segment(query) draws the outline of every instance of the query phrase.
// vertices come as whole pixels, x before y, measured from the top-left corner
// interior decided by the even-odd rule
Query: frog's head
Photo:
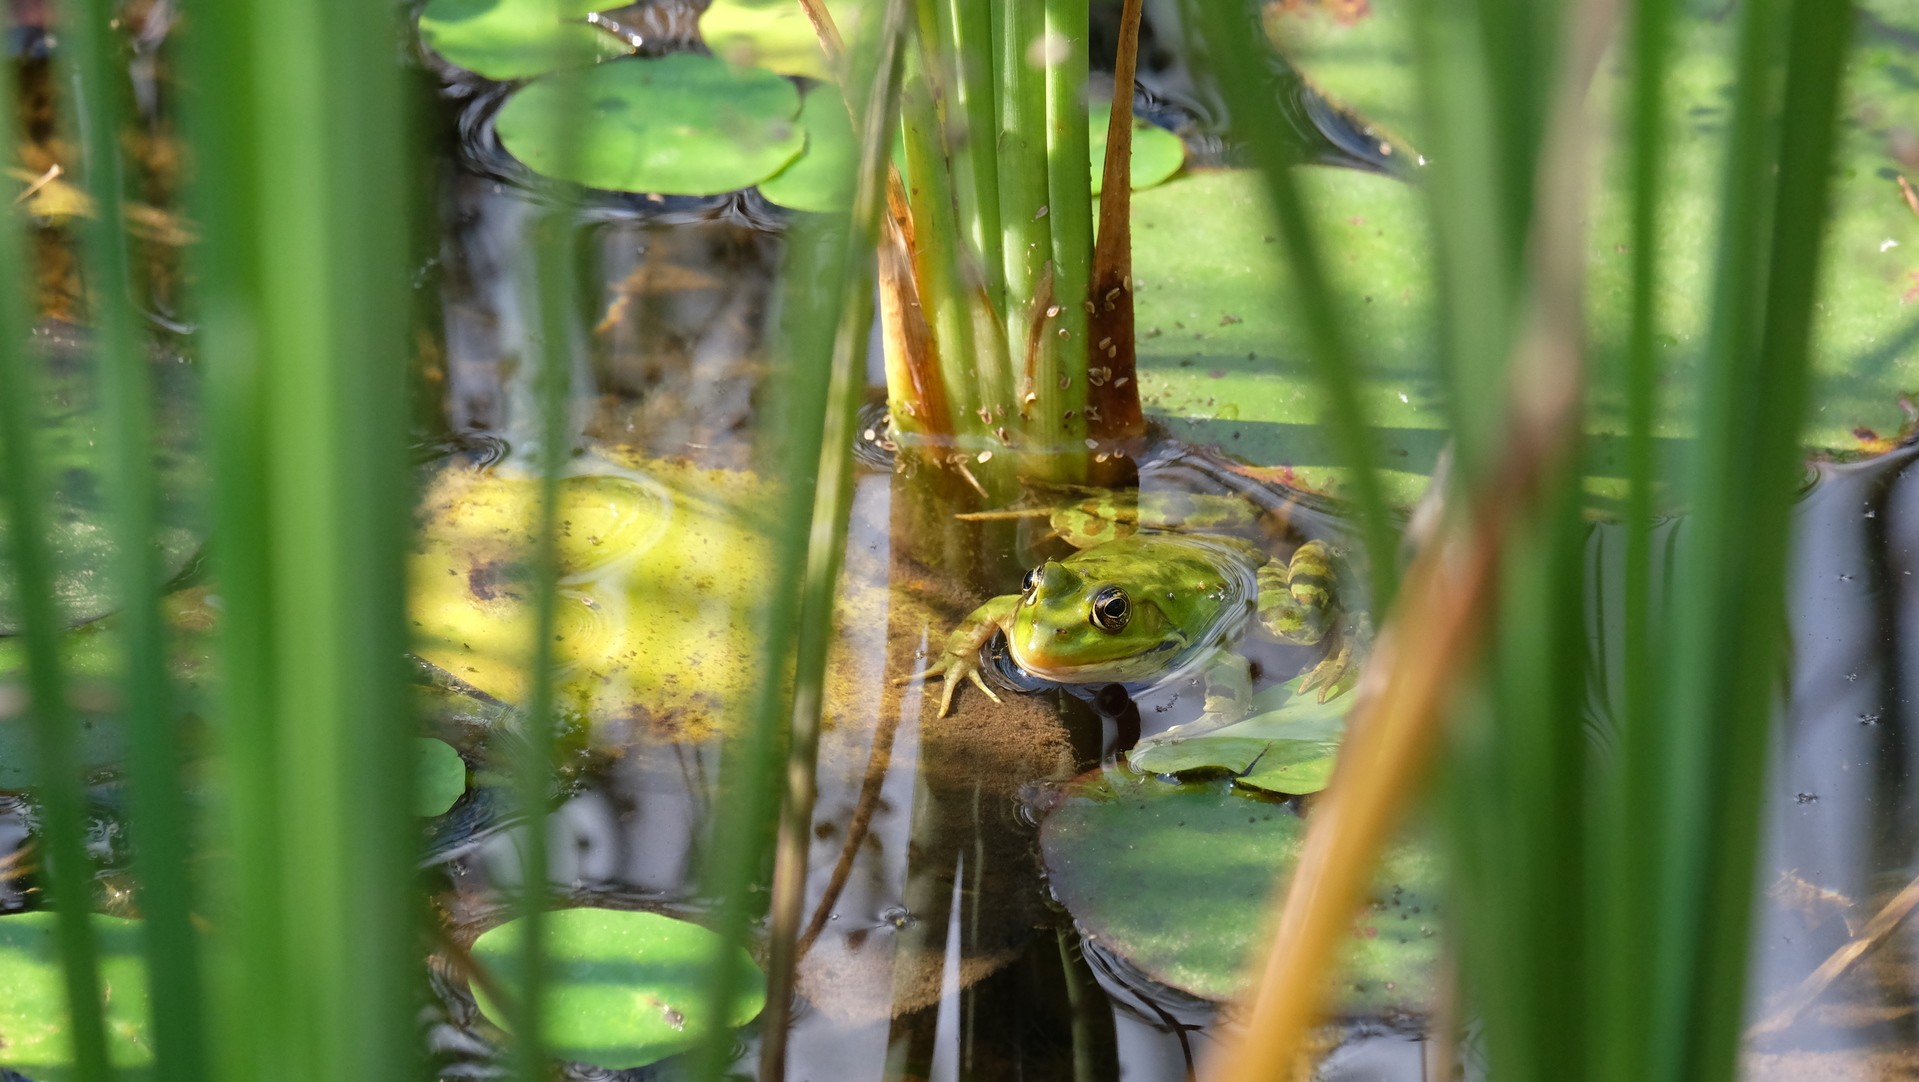
[[[1074,683],[1143,679],[1164,672],[1169,659],[1188,644],[1188,638],[1152,600],[1134,594],[1125,584],[1088,576],[1061,562],[1049,561],[1027,572],[1008,641],[1014,660],[1027,671],[1046,680]]]

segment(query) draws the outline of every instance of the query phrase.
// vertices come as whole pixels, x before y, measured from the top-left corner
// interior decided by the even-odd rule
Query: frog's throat
[[[1043,659],[1028,656],[1016,647],[1012,648],[1013,659],[1024,671],[1040,679],[1061,683],[1129,682],[1152,679],[1163,675],[1173,667],[1173,662],[1189,643],[1184,636],[1174,636],[1145,650],[1124,657],[1073,664],[1048,665]]]

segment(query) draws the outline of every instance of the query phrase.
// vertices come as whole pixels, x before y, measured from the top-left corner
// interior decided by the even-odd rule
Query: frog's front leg
[[[941,676],[946,681],[937,717],[947,717],[956,688],[963,679],[969,679],[993,701],[1000,702],[999,698],[979,674],[978,653],[997,631],[1009,631],[1021,596],[1015,594],[996,597],[979,606],[948,636],[940,655],[923,670],[896,679],[895,684],[906,684]]]
[[[1337,597],[1338,574],[1332,549],[1325,542],[1314,540],[1300,546],[1286,565],[1271,561],[1257,570],[1258,595],[1257,612],[1260,623],[1279,639],[1301,645],[1327,644],[1326,654],[1299,685],[1301,694],[1317,689],[1322,703],[1356,662],[1356,636],[1346,630]]]

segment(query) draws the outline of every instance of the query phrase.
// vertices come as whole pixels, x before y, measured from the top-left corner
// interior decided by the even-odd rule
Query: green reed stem
[[[1052,404],[1052,411],[1039,411],[1034,436],[1054,452],[1048,475],[1062,480],[1083,480],[1086,456],[1081,449],[1087,430],[1085,411],[1088,394],[1086,367],[1101,363],[1104,354],[1086,336],[1093,250],[1092,202],[1089,170],[1075,168],[1090,161],[1087,108],[1089,0],[1043,0],[1046,38],[1060,50],[1049,58],[1044,73],[1049,211],[1054,302],[1059,308],[1058,318],[1047,321],[1043,338],[1058,351],[1058,376],[1047,384],[1055,393],[1040,400]]]
[[[860,139],[860,167],[850,221],[795,229],[786,257],[783,333],[790,362],[780,367],[782,387],[770,400],[782,403],[777,461],[785,464],[776,522],[810,524],[806,530],[788,529],[776,538],[772,583],[800,585],[773,590],[767,600],[760,679],[745,732],[726,748],[724,793],[713,835],[713,865],[703,885],[721,903],[716,922],[723,952],[746,939],[756,909],[749,892],[764,867],[769,831],[779,809],[781,745],[788,745],[787,823],[810,819],[811,776],[825,651],[831,640],[830,601],[842,545],[853,429],[853,413],[869,316],[873,250],[878,239],[891,137],[895,129],[905,48],[913,17],[912,0],[887,0],[873,47],[853,57],[848,83]],[[793,958],[794,857],[787,857],[779,940],[774,995],[790,995]],[[695,1078],[718,1078],[724,1071],[733,1035],[718,1028],[696,1053]],[[707,998],[714,1018],[728,1017],[737,994],[731,964],[714,964]],[[762,1059],[762,1070],[775,1078],[783,1068],[783,1031]],[[783,1030],[789,1020],[777,1012],[762,1023],[770,1030]],[[792,671],[796,690],[790,705],[783,690]],[[789,735],[780,724],[789,718],[802,726]],[[795,658],[796,641],[814,641]],[[804,850],[796,873],[804,886]]]
[[[418,952],[413,895],[412,744],[403,685],[404,575],[409,503],[404,443],[407,196],[400,75],[392,54],[393,10],[377,3],[279,6],[269,13],[238,0],[211,0],[195,20],[189,117],[200,164],[192,200],[207,239],[199,252],[219,585],[225,602],[217,728],[220,750],[219,838],[228,851],[214,898],[222,1015],[217,1063],[226,1079],[414,1078],[418,1047],[413,1018]]]
[[[52,592],[56,571],[49,543],[48,494],[38,444],[41,356],[31,343],[26,299],[31,293],[30,271],[13,214],[0,221],[0,467],[11,546],[5,555],[11,559],[25,648],[28,709],[38,794],[45,815],[39,842],[45,855],[42,872],[56,918],[77,1082],[102,1082],[109,1077],[97,947],[90,922],[92,867],[85,848],[84,796],[58,641],[64,625]],[[14,84],[11,74],[0,80],[0,145],[16,146]]]
[[[174,723],[160,595],[163,585],[152,538],[157,536],[152,404],[154,394],[147,353],[135,330],[131,266],[124,223],[120,138],[125,130],[126,71],[109,58],[116,51],[108,29],[118,9],[106,0],[88,0],[64,24],[63,48],[70,107],[84,157],[83,179],[97,211],[84,228],[83,254],[93,273],[93,309],[107,445],[107,485],[118,544],[113,568],[123,659],[120,714],[129,738],[131,835],[135,843],[145,946],[151,974],[156,1073],[159,1078],[199,1080],[207,1073],[198,941],[191,924],[194,892],[190,861],[192,824],[183,782],[181,735]]]
[[[1033,419],[1056,415],[1064,409],[1057,404],[1058,350],[1043,348],[1038,356],[1028,356],[1028,331],[1052,251],[1047,160],[1045,156],[1046,92],[1042,71],[1032,63],[1034,51],[1044,49],[1045,13],[1043,0],[1008,0],[994,7],[998,121],[997,141],[1002,249],[1006,294],[1002,312],[1013,373],[1012,387],[1025,428],[1033,427]]]
[[[997,141],[995,49],[991,5],[970,0],[937,0],[940,30],[939,51],[951,63],[952,83],[947,124],[952,145],[960,223],[977,257],[985,295],[993,313],[1006,311],[1005,273],[1000,214]]]
[[[1684,1003],[1684,1010],[1657,1014],[1662,1026],[1654,1077],[1717,1079],[1734,1076],[1748,954],[1760,803],[1774,705],[1778,704],[1777,659],[1784,644],[1784,590],[1791,506],[1799,475],[1798,434],[1803,423],[1813,301],[1819,277],[1840,78],[1852,21],[1850,4],[1777,0],[1749,5],[1727,172],[1720,280],[1702,397],[1701,450],[1693,479],[1696,510],[1679,589],[1673,703],[1681,741],[1674,747],[1668,876],[1667,945],[1679,958],[1663,976],[1655,1009]]]
[[[1625,949],[1652,920],[1651,896],[1643,887],[1653,879],[1651,849],[1635,841],[1653,836],[1659,816],[1660,778],[1656,763],[1659,646],[1651,609],[1655,467],[1653,428],[1657,389],[1656,353],[1660,176],[1665,158],[1665,85],[1674,10],[1673,0],[1636,0],[1631,6],[1632,83],[1627,137],[1631,199],[1629,331],[1623,379],[1626,405],[1625,471],[1628,494],[1623,524],[1626,547],[1623,593],[1622,701],[1618,717],[1620,750],[1610,813],[1618,824],[1608,840],[1604,936],[1599,1010],[1617,1039],[1598,1047],[1602,1077],[1629,1082],[1646,1076],[1647,1028],[1631,1024],[1655,962],[1645,946]]]
[[[931,0],[920,0],[915,4],[921,48],[909,63],[900,106],[907,164],[906,177],[916,242],[913,257],[923,311],[931,327],[955,436],[968,437],[975,443],[992,429],[988,419],[980,414],[1005,401],[1004,373],[979,364],[967,286],[960,273],[964,247],[956,215],[954,181],[936,103],[940,70],[939,59],[931,50],[937,25]]]
[[[1241,127],[1238,134],[1245,139],[1264,178],[1297,289],[1301,308],[1294,314],[1304,325],[1314,370],[1325,395],[1327,418],[1340,459],[1347,467],[1367,553],[1374,609],[1383,611],[1395,592],[1397,577],[1397,532],[1377,474],[1377,456],[1358,394],[1358,381],[1365,367],[1346,330],[1338,299],[1326,271],[1320,244],[1292,172],[1295,162],[1280,138],[1263,137],[1254,120],[1270,113],[1270,81],[1264,67],[1262,39],[1237,6],[1189,0],[1186,11],[1203,39],[1218,88]]]

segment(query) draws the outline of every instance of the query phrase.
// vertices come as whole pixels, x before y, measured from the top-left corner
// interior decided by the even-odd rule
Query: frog
[[[966,515],[970,520],[1048,516],[1055,536],[1077,550],[1061,559],[1048,559],[1027,571],[1017,593],[998,596],[979,606],[949,634],[941,651],[921,670],[899,678],[898,684],[944,679],[938,717],[949,716],[958,685],[970,681],[996,703],[1001,700],[980,676],[978,654],[996,633],[1004,633],[1012,659],[1030,675],[1059,684],[1152,682],[1191,673],[1202,676],[1207,690],[1202,714],[1185,728],[1195,733],[1240,719],[1251,707],[1251,665],[1234,647],[1254,623],[1283,642],[1325,646],[1324,656],[1303,675],[1297,690],[1322,702],[1347,690],[1370,635],[1364,612],[1346,612],[1340,603],[1343,555],[1326,539],[1306,540],[1282,560],[1264,547],[1231,533],[1253,522],[1255,509],[1237,497],[1148,493],[1127,497],[1093,496],[1047,509],[1023,508]]]

